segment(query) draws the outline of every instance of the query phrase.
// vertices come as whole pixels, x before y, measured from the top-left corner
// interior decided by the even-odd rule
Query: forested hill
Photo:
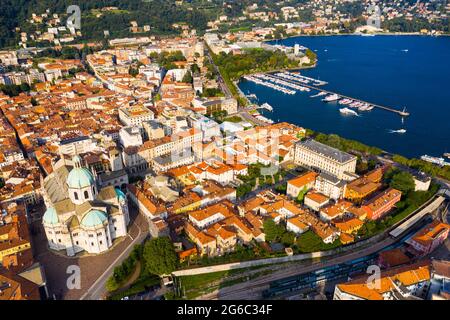
[[[15,27],[20,27],[21,31],[28,32],[36,30],[36,24],[29,23],[32,13],[43,14],[48,8],[51,13],[65,14],[67,9],[71,5],[78,5],[82,11],[81,29],[84,39],[95,40],[103,39],[103,30],[109,30],[112,37],[129,36],[130,21],[135,21],[140,25],[150,25],[154,33],[164,34],[177,32],[172,25],[176,23],[184,22],[199,30],[204,30],[208,20],[216,18],[220,6],[216,5],[217,1],[210,3],[206,1],[185,1],[180,5],[176,5],[175,0],[56,0],[0,0],[0,47],[13,46],[18,43],[19,32],[15,32]],[[96,10],[107,7],[116,7],[119,9],[106,12]],[[67,18],[63,14],[62,19]],[[97,13],[102,13],[99,17]]]

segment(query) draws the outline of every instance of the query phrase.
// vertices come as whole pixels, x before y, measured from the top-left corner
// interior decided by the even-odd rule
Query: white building
[[[310,192],[304,196],[304,205],[309,208],[317,212],[329,203],[329,198],[326,196],[322,194],[314,192]]]
[[[64,155],[73,156],[83,153],[87,153],[95,150],[96,146],[95,142],[90,138],[86,136],[76,137],[77,138],[66,139],[59,142],[59,150],[60,154]]]
[[[43,224],[50,248],[54,250],[66,250],[67,255],[72,256],[81,251],[86,251],[93,254],[97,254],[107,251],[113,244],[113,240],[126,235],[129,218],[127,199],[124,193],[112,186],[99,189],[94,175],[86,168],[82,166],[80,157],[76,156],[72,159],[74,167],[69,169],[66,165],[55,166],[55,171],[44,179],[43,190],[44,198],[47,208],[43,218]]]
[[[189,219],[193,224],[196,227],[201,230],[211,225],[224,219],[225,219],[225,217],[221,211],[212,211],[210,207],[209,209],[211,210],[202,210],[191,212],[189,214]],[[214,208],[216,207],[211,207]]]
[[[216,122],[200,114],[195,113],[189,116],[188,119],[190,126],[202,132],[203,136],[203,141],[210,141],[212,138],[221,136],[220,127],[220,125]]]
[[[121,145],[125,148],[135,146],[141,146],[143,143],[143,141],[140,130],[138,127],[134,126],[128,126],[130,127],[125,127],[120,130],[119,133],[119,141]]]
[[[356,168],[357,157],[354,156],[311,139],[303,141],[297,142],[295,146],[295,156],[294,161],[299,164],[328,173],[342,179],[350,180],[354,177],[349,177],[351,173],[354,173]]]
[[[299,217],[300,216],[295,216],[293,217],[288,219],[286,225],[286,229],[289,231],[293,232],[298,235],[303,233],[309,230],[309,226],[304,223]]]
[[[346,185],[347,185],[345,181],[341,180],[334,176],[326,173],[321,173],[316,179],[314,189],[318,192],[332,199],[337,200],[343,197],[345,193]]]
[[[431,183],[431,178],[425,174],[423,173],[414,173],[413,176],[414,181],[415,185],[415,191],[428,191],[429,188]]]

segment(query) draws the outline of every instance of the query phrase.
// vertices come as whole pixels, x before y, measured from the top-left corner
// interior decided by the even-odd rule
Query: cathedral
[[[62,159],[55,164],[53,172],[43,180],[44,199],[47,209],[43,217],[43,224],[50,248],[56,250],[65,250],[68,256],[72,256],[79,252],[84,251],[93,254],[98,254],[106,251],[113,245],[113,240],[119,237],[126,236],[129,219],[128,205],[126,196],[120,189],[110,186],[100,188],[95,174],[82,165],[82,158],[76,156],[68,163]]]

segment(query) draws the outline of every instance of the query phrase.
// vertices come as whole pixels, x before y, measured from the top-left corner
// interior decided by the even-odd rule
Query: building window
[[[91,246],[94,246],[94,244],[95,243],[91,242]]]
[[[98,242],[100,243],[100,245],[104,244],[101,242],[103,241]]]
[[[85,199],[88,199],[89,197],[88,191],[84,191],[84,195]]]
[[[79,245],[79,243],[80,242],[76,241],[76,245]]]
[[[75,200],[79,200],[78,195],[78,193],[76,192],[74,192],[74,198]]]
[[[61,239],[58,239],[58,242],[61,243]]]

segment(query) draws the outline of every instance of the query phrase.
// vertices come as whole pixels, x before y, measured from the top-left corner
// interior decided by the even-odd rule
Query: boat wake
[[[392,133],[397,133],[402,134],[406,133],[406,130],[404,129],[400,129],[396,130],[390,129],[389,132]]]

